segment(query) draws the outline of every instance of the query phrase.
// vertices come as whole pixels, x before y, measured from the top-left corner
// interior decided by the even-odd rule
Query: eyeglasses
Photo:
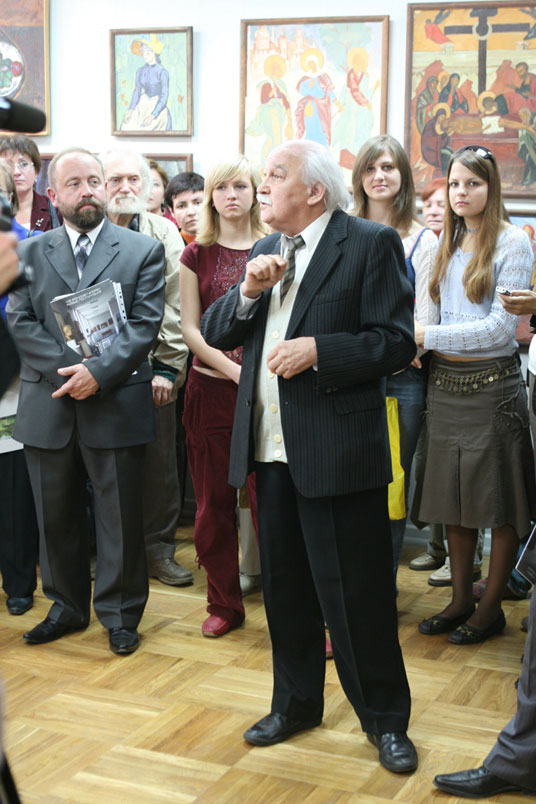
[[[11,159],[4,157],[13,169],[16,167],[23,171],[31,167],[35,169],[33,162],[26,160],[22,158],[18,159],[14,158]]]
[[[456,153],[456,155],[460,154],[466,151],[471,151],[475,153],[480,157],[484,159],[488,159],[495,164],[495,159],[493,154],[490,150],[483,146],[477,145],[470,145],[460,148]]]

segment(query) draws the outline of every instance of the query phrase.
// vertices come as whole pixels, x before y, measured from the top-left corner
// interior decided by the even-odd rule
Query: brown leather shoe
[[[148,562],[148,574],[150,578],[155,578],[165,584],[175,586],[185,586],[193,583],[193,573],[172,558],[164,558]]]

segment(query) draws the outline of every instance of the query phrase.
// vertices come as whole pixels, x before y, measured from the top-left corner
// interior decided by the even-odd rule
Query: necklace
[[[467,232],[472,234],[478,231],[480,227],[478,226],[473,228],[467,227],[466,228]]]

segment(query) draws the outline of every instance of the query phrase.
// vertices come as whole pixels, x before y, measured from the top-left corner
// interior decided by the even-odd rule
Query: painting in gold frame
[[[536,1],[522,2],[408,4],[405,139],[418,192],[432,179],[445,174],[450,156],[458,149],[471,144],[482,144],[492,151],[500,167],[504,195],[508,197],[536,198]]]

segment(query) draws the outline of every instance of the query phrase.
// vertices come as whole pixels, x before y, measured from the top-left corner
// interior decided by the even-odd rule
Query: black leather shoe
[[[269,746],[284,741],[294,734],[298,732],[310,729],[320,725],[322,720],[321,716],[309,719],[299,720],[292,719],[285,715],[280,713],[270,713],[244,732],[243,737],[248,743],[258,746]]]
[[[133,628],[115,627],[110,629],[109,630],[109,642],[110,648],[114,653],[122,655],[133,653],[139,646],[140,642],[137,630]]]
[[[474,798],[485,798],[505,792],[525,792],[521,787],[495,776],[483,766],[477,769],[472,769],[454,773],[437,775],[434,779],[434,785],[442,791],[461,797]]]
[[[416,770],[418,763],[418,758],[416,750],[412,742],[405,732],[389,732],[381,735],[367,734],[368,740],[379,749],[379,760],[382,766],[388,770],[395,773],[407,773]]]
[[[58,622],[46,616],[45,620],[40,623],[30,631],[23,635],[23,639],[29,644],[44,644],[58,639],[68,634],[85,629],[88,625],[74,626]]]
[[[9,613],[13,615],[22,615],[33,607],[34,600],[32,595],[25,597],[8,597],[6,601],[6,605]]]
[[[461,615],[453,618],[449,618],[439,614],[425,619],[419,624],[418,629],[420,633],[427,635],[433,635],[446,633],[465,623],[471,617],[475,610],[475,606],[472,604],[471,608]]]
[[[457,628],[449,635],[448,640],[451,643],[461,645],[472,644],[476,644],[484,641],[491,636],[501,633],[506,626],[506,620],[503,612],[501,611],[497,618],[485,629],[478,628],[465,623]]]

